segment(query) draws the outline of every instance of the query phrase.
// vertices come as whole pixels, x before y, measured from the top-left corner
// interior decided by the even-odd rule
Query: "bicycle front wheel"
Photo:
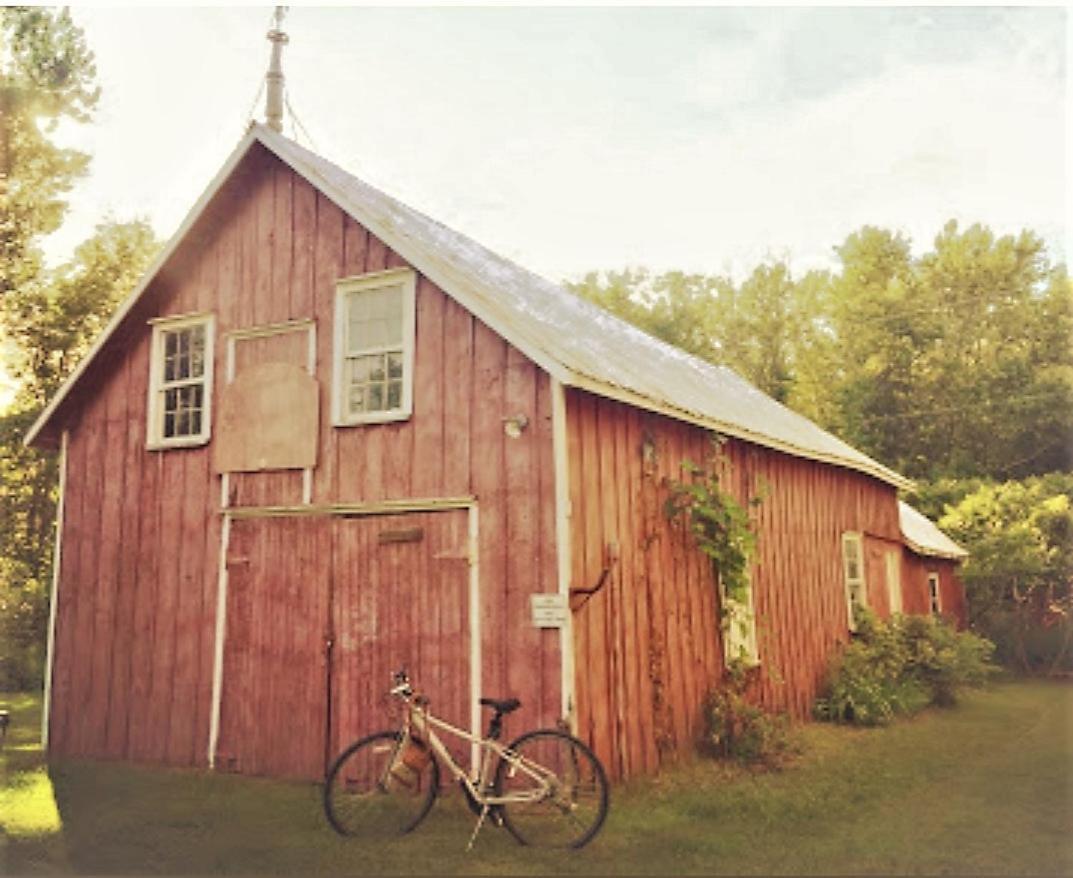
[[[423,820],[431,808],[439,787],[439,770],[435,758],[428,752],[426,761],[415,770],[412,765],[402,765],[402,737],[400,732],[385,731],[360,739],[341,754],[330,768],[323,792],[323,803],[326,816],[333,829],[342,835],[372,838],[411,832]]]
[[[609,808],[609,792],[605,771],[595,754],[581,741],[566,733],[550,729],[530,732],[516,739],[498,765],[495,781],[495,796],[506,800],[498,806],[504,825],[519,842],[526,845],[571,848],[580,848],[589,842],[601,828]]]

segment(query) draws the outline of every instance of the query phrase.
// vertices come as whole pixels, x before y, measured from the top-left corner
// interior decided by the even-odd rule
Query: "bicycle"
[[[323,809],[332,828],[342,835],[409,834],[426,818],[440,792],[440,764],[450,772],[478,820],[466,849],[470,851],[485,820],[506,828],[520,844],[578,849],[591,841],[604,823],[610,802],[605,770],[588,745],[560,729],[539,729],[523,734],[506,747],[499,743],[503,718],[521,706],[517,699],[480,698],[479,704],[494,711],[483,739],[432,715],[427,698],[415,693],[405,669],[394,673],[390,695],[403,702],[402,728],[374,733],[356,741],[338,756],[329,770],[323,792]],[[476,745],[479,757],[473,778],[460,766],[436,733],[437,729]],[[494,776],[489,773],[496,758]]]

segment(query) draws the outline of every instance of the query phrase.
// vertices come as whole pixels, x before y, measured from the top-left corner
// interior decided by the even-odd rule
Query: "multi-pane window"
[[[414,328],[414,274],[408,270],[393,270],[340,281],[338,285],[336,341],[335,423],[346,424],[394,420],[408,417],[412,409],[412,371]]]
[[[859,610],[867,606],[863,545],[861,533],[847,532],[842,535],[843,560],[848,618],[848,626],[851,631],[857,631],[857,617]]]
[[[939,574],[935,572],[928,572],[928,586],[930,611],[933,615],[937,615],[941,613],[941,603],[940,580]]]
[[[210,408],[213,336],[213,322],[210,315],[163,320],[155,323],[153,330],[148,438],[150,447],[196,444],[207,441],[210,431]]]

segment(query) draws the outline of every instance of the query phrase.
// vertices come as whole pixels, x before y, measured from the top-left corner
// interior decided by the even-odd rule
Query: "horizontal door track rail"
[[[472,496],[459,497],[396,499],[378,501],[317,505],[294,505],[231,507],[218,509],[219,513],[231,519],[312,516],[348,516],[385,515],[403,512],[422,512],[469,508],[476,505],[476,498]]]

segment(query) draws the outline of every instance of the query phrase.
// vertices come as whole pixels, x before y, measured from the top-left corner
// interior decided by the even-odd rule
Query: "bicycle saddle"
[[[520,701],[515,698],[501,700],[483,697],[479,699],[480,705],[492,708],[498,713],[503,715],[508,714],[518,709],[521,705]]]

